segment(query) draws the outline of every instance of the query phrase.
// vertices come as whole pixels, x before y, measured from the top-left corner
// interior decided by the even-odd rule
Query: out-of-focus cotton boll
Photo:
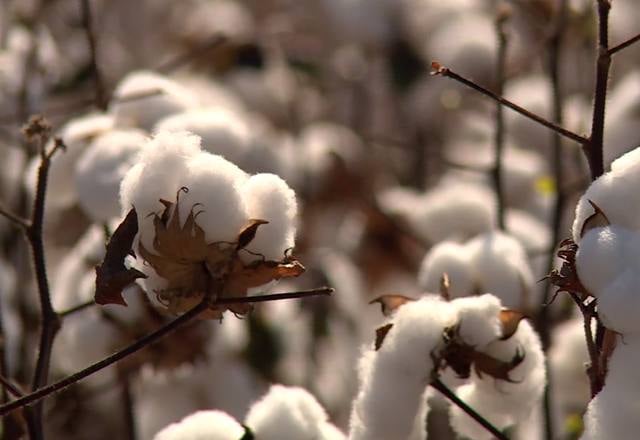
[[[261,226],[258,230],[254,239],[247,248],[251,251],[272,260],[280,260],[284,258],[286,250],[294,246],[297,212],[297,204],[294,191],[279,177],[273,174],[257,174],[250,177],[241,187],[241,193],[244,200],[249,218],[260,219],[268,219],[269,223]]]
[[[184,111],[197,105],[197,99],[190,91],[171,79],[149,71],[137,71],[127,75],[118,85],[114,93],[114,100],[109,109],[115,120],[115,125],[119,127],[137,127],[150,131],[157,122],[167,116]]]
[[[81,206],[87,214],[91,218],[97,223],[104,223],[120,214],[119,194],[120,184],[125,174],[134,163],[138,152],[147,139],[145,133],[139,130],[133,129],[131,130],[116,130],[105,133],[92,142],[77,162],[75,173],[75,186]]]
[[[624,335],[624,337],[618,337],[616,347],[609,359],[607,375],[604,387],[591,401],[584,417],[585,430],[580,440],[604,440],[611,439],[632,440],[636,438],[640,427],[640,419],[637,415],[640,407],[637,397],[640,392],[640,384],[637,380],[637,372],[640,367],[640,342],[637,335]]]
[[[505,306],[519,310],[524,310],[528,307],[537,304],[536,299],[530,297],[533,291],[533,276],[523,246],[514,238],[501,232],[496,231],[479,236],[468,243],[468,250],[476,281],[483,292],[490,292],[499,297]]]
[[[555,400],[558,404],[562,417],[572,414],[581,414],[590,399],[589,379],[586,373],[586,366],[589,360],[585,339],[583,318],[579,317],[561,324],[554,329],[552,336],[553,342],[548,354],[550,366],[554,383],[552,390]]]
[[[523,210],[515,209],[507,209],[505,221],[507,231],[520,242],[527,252],[536,253],[549,249],[551,240],[551,232],[548,226],[536,217]]]
[[[416,230],[430,242],[435,243],[448,239],[459,240],[469,238],[492,229],[495,223],[496,207],[495,194],[484,186],[467,184],[453,184],[440,185],[426,193],[420,204],[414,208],[414,217],[410,219]]]
[[[411,212],[422,202],[420,193],[414,189],[406,187],[396,186],[376,192],[376,198],[379,205],[385,212],[393,216],[397,216],[405,218],[409,217]]]
[[[154,436],[154,440],[238,440],[244,435],[245,429],[232,416],[220,411],[208,410],[206,411],[199,411],[189,415],[178,422],[170,425],[163,429]]]
[[[549,80],[545,77],[537,75],[509,81],[505,87],[505,97],[532,112],[544,117],[549,117],[551,105],[550,100],[551,96]],[[505,112],[505,122],[518,145],[538,151],[546,151],[550,146],[552,135],[549,129],[507,108]]]
[[[223,37],[230,43],[241,44],[250,42],[253,38],[255,26],[251,13],[244,4],[235,1],[225,0],[206,1],[200,0],[186,1],[184,6],[177,9],[176,19],[178,28],[174,30],[180,37],[196,44],[200,43],[216,35]]]
[[[421,407],[421,398],[426,387],[429,376],[434,367],[430,354],[442,341],[442,333],[444,329],[455,324],[457,320],[455,309],[447,303],[431,296],[406,304],[398,309],[393,319],[393,325],[378,352],[372,349],[365,351],[360,361],[359,370],[360,390],[353,404],[350,425],[350,440],[381,440],[404,439],[410,435],[414,426],[414,421]]]
[[[606,166],[619,157],[640,145],[640,72],[636,70],[629,73],[612,88],[607,104],[606,125],[604,144],[604,161]]]
[[[306,439],[331,440],[344,437],[334,437],[338,434],[335,429],[328,429],[329,422],[326,412],[313,396],[307,391],[301,388],[278,385],[274,385],[262,399],[251,407],[244,423],[253,431],[256,437],[262,440],[291,440]]]
[[[75,167],[78,161],[91,141],[98,136],[110,130],[113,125],[113,120],[109,115],[94,114],[73,119],[64,126],[58,135],[63,141],[66,147],[65,151],[57,153],[50,166],[47,185],[47,207],[62,209],[70,206],[77,201],[77,196],[74,178]],[[40,161],[39,157],[34,157],[29,164],[29,169],[26,174],[26,187],[31,196],[35,196],[37,177],[37,171]]]
[[[3,340],[8,372],[10,373],[16,371],[18,367],[20,344],[22,336],[23,325],[16,310],[16,296],[17,278],[15,270],[2,258],[0,258],[0,291],[3,293],[0,296],[0,309],[3,334]]]
[[[425,59],[432,59],[474,78],[480,82],[484,82],[491,77],[495,64],[497,39],[492,17],[479,13],[468,12],[457,16],[446,22],[436,30],[428,41],[424,51]]]
[[[449,292],[452,298],[473,295],[476,290],[473,271],[467,247],[458,243],[445,241],[437,244],[431,248],[423,260],[421,264],[418,280],[420,287],[426,291],[434,293],[439,292],[441,280],[444,273],[448,275],[450,283]]]
[[[239,112],[220,107],[208,107],[188,110],[184,112],[172,115],[162,120],[155,126],[153,131],[157,133],[165,131],[173,132],[188,131],[200,136],[202,140],[202,146],[206,151],[223,156],[228,160],[237,164],[241,164],[242,159],[250,148],[253,141],[252,132],[247,122],[246,116]]]
[[[544,356],[539,338],[527,321],[521,321],[514,336],[504,341],[498,340],[490,343],[482,352],[508,363],[517,353],[523,354],[523,360],[508,373],[513,382],[501,381],[497,382],[494,378],[485,375],[481,377],[472,371],[471,382],[456,389],[456,394],[499,428],[505,428],[527,419],[540,399],[544,390],[546,375]],[[450,409],[452,426],[459,435],[476,440],[489,439],[494,437],[456,406],[452,405]]]
[[[323,0],[322,4],[326,12],[328,20],[329,32],[339,36],[340,41],[347,41],[368,46],[381,47],[393,37],[397,3],[392,0]]]

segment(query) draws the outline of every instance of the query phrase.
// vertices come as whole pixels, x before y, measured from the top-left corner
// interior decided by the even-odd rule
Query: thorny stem
[[[579,135],[552,122],[510,101],[503,97],[498,95],[493,92],[469,79],[464,77],[450,69],[441,65],[436,61],[432,62],[433,71],[431,75],[441,75],[452,79],[464,85],[477,91],[528,118],[556,132],[565,137],[583,145],[589,143],[589,139],[583,136]]]
[[[492,172],[498,207],[497,212],[497,216],[498,226],[500,230],[505,230],[505,196],[503,186],[503,164],[504,142],[505,129],[504,124],[504,110],[503,106],[500,102],[496,102],[496,112],[494,165]],[[498,39],[498,50],[496,70],[497,77],[496,86],[496,95],[502,96],[504,91],[506,68],[506,58],[508,42],[505,27],[505,23],[508,18],[509,10],[501,8],[496,18],[495,27]],[[506,4],[501,6],[506,9]]]
[[[108,100],[102,75],[99,69],[97,61],[97,46],[91,11],[90,0],[80,0],[81,14],[83,27],[84,27],[90,50],[90,55],[91,69],[93,74],[95,91],[95,97],[94,101],[96,106],[103,111],[107,109]]]
[[[439,379],[435,379],[429,384],[438,391],[482,426],[499,440],[509,440],[507,436],[499,430],[492,424],[463,401],[457,396]]]
[[[197,305],[180,316],[169,322],[153,332],[141,338],[122,349],[82,370],[49,385],[36,389],[32,392],[16,400],[0,406],[0,417],[16,409],[39,402],[44,398],[51,394],[61,390],[94,374],[137,352],[162,338],[176,329],[195,318],[212,305],[245,302],[257,302],[296,298],[317,295],[328,295],[333,292],[333,288],[324,287],[315,289],[266,295],[244,298],[225,298],[211,302],[207,297]]]

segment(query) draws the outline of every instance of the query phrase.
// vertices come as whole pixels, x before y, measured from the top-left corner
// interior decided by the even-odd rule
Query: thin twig
[[[4,206],[0,205],[0,215],[8,219],[12,223],[16,226],[24,230],[28,229],[29,225],[29,220],[23,218],[4,207]]]
[[[477,91],[528,118],[560,134],[565,137],[583,145],[589,143],[589,139],[562,127],[557,125],[550,121],[540,116],[533,113],[501,96],[497,95],[493,92],[469,79],[464,77],[448,68],[445,67],[436,62],[432,62],[433,71],[431,75],[438,75],[450,78],[464,85]]]
[[[155,331],[141,338],[124,348],[102,360],[80,371],[70,375],[56,382],[38,389],[20,398],[6,404],[0,406],[0,416],[4,415],[11,411],[40,401],[44,398],[55,392],[59,391],[96,373],[135,353],[165,336],[184,324],[195,318],[209,307],[209,303],[205,300],[200,303],[182,315],[166,324]]]
[[[499,230],[505,230],[505,214],[506,210],[505,195],[503,184],[503,167],[504,145],[505,132],[504,121],[504,110],[503,106],[500,102],[496,102],[496,118],[494,140],[494,164],[491,175],[492,175],[497,202],[497,219]],[[505,23],[508,18],[509,12],[506,5],[502,4],[495,21],[495,26],[498,42],[498,53],[496,63],[496,96],[502,96],[504,92],[506,67],[506,60],[508,41],[505,29]]]
[[[435,379],[429,384],[438,391],[482,426],[499,440],[509,440],[509,438],[486,419],[463,401],[457,396],[439,379]]]
[[[571,297],[579,308],[583,316],[585,338],[590,360],[590,365],[588,369],[588,375],[590,380],[591,396],[593,397],[600,391],[602,384],[600,381],[599,366],[600,368],[598,347],[596,345],[591,325],[591,321],[594,317],[595,311],[594,313],[595,302],[592,302],[586,305],[584,303],[576,293],[570,292],[569,293]]]
[[[96,305],[95,301],[93,299],[86,302],[77,305],[58,313],[59,318],[64,318],[68,316],[76,313]]]
[[[15,397],[18,398],[23,397],[25,393],[21,390],[19,386],[15,384],[10,380],[4,376],[0,374],[0,384],[2,384],[5,390],[6,390]]]
[[[106,90],[101,72],[100,71],[97,60],[97,45],[91,11],[90,0],[80,0],[82,24],[84,28],[89,46],[90,52],[90,58],[91,68],[93,75],[95,91],[95,100],[94,100],[96,107],[104,111],[107,109],[108,102]]]
[[[334,289],[329,287],[323,287],[312,289],[292,292],[268,294],[245,297],[239,297],[219,298],[215,300],[214,305],[221,305],[245,303],[249,303],[264,302],[278,300],[303,298],[307,297],[323,295],[331,295],[334,291]]]
[[[609,56],[612,56],[618,52],[634,44],[639,41],[640,41],[640,33],[636,35],[611,48],[608,51]]]

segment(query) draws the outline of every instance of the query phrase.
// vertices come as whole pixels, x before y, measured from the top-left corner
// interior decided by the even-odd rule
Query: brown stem
[[[24,392],[14,383],[3,375],[0,375],[0,384],[2,384],[3,388],[15,397],[19,398],[23,396],[24,396]]]
[[[640,41],[640,33],[636,35],[609,49],[608,52],[609,56],[612,56],[618,52],[634,44],[639,41]]]
[[[496,116],[495,135],[494,139],[495,147],[494,166],[492,171],[492,175],[497,202],[497,216],[498,226],[500,230],[505,230],[505,213],[506,209],[504,188],[503,187],[503,167],[504,145],[505,130],[504,123],[504,107],[500,102],[496,102]],[[498,49],[496,71],[497,76],[496,85],[496,96],[502,96],[504,92],[506,67],[506,58],[508,42],[505,27],[505,23],[508,17],[508,11],[505,9],[499,12],[495,24],[496,33],[498,38]],[[506,8],[506,4],[501,6]]]
[[[89,46],[90,52],[90,57],[91,69],[93,74],[95,91],[95,96],[94,101],[96,106],[103,111],[107,109],[108,100],[102,74],[100,71],[97,60],[97,45],[91,11],[90,0],[80,0],[82,24],[84,28]]]
[[[126,432],[125,439],[128,440],[136,440],[137,436],[136,424],[134,410],[134,397],[131,388],[131,378],[127,372],[121,372],[118,377],[118,381],[120,385],[121,391],[122,414],[124,419]]]
[[[68,316],[84,310],[88,308],[96,305],[95,301],[92,298],[92,300],[79,304],[63,311],[57,313],[60,318],[64,318]]]
[[[486,419],[457,396],[439,379],[436,379],[429,384],[438,391],[472,418],[498,439],[501,440],[509,440],[509,438]]]
[[[591,302],[589,305],[585,305],[578,295],[572,292],[569,292],[571,297],[579,308],[583,316],[585,337],[590,360],[590,364],[587,371],[590,381],[591,396],[593,397],[601,390],[603,383],[601,379],[600,368],[599,350],[596,345],[595,340],[591,326],[591,322],[594,317],[594,311],[595,303]]]
[[[296,299],[321,295],[331,295],[334,291],[334,289],[329,287],[322,287],[313,289],[292,292],[268,294],[245,297],[241,297],[219,298],[214,301],[214,304],[226,305],[228,304],[251,303],[288,299]]]
[[[432,62],[433,71],[431,75],[441,75],[452,79],[464,85],[477,91],[528,118],[556,132],[565,137],[583,145],[589,143],[589,139],[555,124],[540,116],[533,113],[501,96],[498,95],[469,79],[464,77],[448,68],[445,67],[436,62]]]

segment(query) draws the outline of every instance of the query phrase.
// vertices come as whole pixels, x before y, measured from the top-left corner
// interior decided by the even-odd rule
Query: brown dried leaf
[[[244,248],[254,239],[257,232],[259,226],[270,223],[268,221],[257,219],[250,219],[246,225],[242,228],[238,236],[236,251]]]
[[[605,213],[592,201],[588,199],[588,202],[593,208],[595,212],[584,221],[580,234],[581,239],[589,231],[595,228],[609,226],[610,222]]]
[[[497,379],[503,380],[511,383],[515,382],[509,377],[509,373],[519,365],[525,358],[524,352],[517,350],[512,359],[508,361],[502,361],[484,353],[479,351],[474,351],[473,364],[476,372],[481,379],[483,374],[487,374]]]
[[[381,310],[384,316],[390,316],[394,312],[400,307],[408,302],[415,301],[415,299],[403,295],[397,294],[386,294],[388,295],[383,295],[369,302],[369,304],[379,303],[381,306]]]
[[[521,320],[526,317],[523,313],[513,310],[505,309],[500,311],[499,315],[499,319],[501,324],[502,334],[500,340],[506,340],[513,336],[517,330]]]
[[[94,298],[97,303],[102,305],[109,304],[114,304],[127,305],[122,295],[122,290],[139,278],[146,278],[146,275],[135,269],[125,267],[124,262],[126,256],[130,255],[133,241],[138,231],[137,214],[135,209],[131,209],[112,235],[106,247],[106,253],[102,263],[95,268],[96,272],[96,290]]]
[[[387,324],[385,325],[376,329],[375,347],[375,351],[377,351],[381,348],[385,338],[393,326],[392,322]]]

